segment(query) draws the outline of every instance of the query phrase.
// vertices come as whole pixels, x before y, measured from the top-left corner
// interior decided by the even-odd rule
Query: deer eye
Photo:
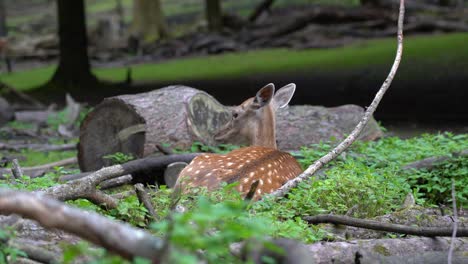
[[[236,112],[234,112],[232,116],[233,116],[234,119],[238,118],[239,114]]]

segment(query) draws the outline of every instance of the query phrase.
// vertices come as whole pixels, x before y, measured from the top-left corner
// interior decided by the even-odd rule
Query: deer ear
[[[279,89],[274,96],[273,101],[273,106],[275,110],[286,107],[289,103],[293,96],[295,92],[296,86],[293,82]]]
[[[274,84],[270,83],[269,83],[258,91],[255,98],[255,102],[258,103],[258,108],[260,108],[268,104],[272,99],[275,91],[275,87]]]

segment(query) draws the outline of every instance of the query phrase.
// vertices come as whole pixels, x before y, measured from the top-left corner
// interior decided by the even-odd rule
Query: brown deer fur
[[[273,83],[268,85],[259,90],[256,96],[248,99],[232,110],[232,118],[215,136],[215,140],[237,144],[247,144],[252,146],[238,149],[224,155],[216,154],[207,154],[196,157],[187,167],[183,169],[176,184],[176,188],[182,188],[184,192],[194,187],[206,187],[211,190],[218,187],[223,182],[229,183],[239,182],[237,189],[242,195],[246,195],[254,182],[259,181],[253,199],[258,200],[262,195],[273,192],[289,180],[294,178],[302,172],[300,165],[290,154],[276,149],[275,117],[276,110],[287,106],[295,90],[295,84],[290,84],[282,88],[275,95]]]

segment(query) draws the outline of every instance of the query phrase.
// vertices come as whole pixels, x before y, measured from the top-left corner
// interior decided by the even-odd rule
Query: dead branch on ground
[[[156,263],[158,262],[162,243],[161,240],[142,230],[130,226],[130,225],[110,220],[106,217],[93,212],[80,210],[69,206],[43,195],[36,193],[30,193],[5,189],[0,189],[0,214],[17,214],[23,217],[37,221],[43,226],[47,228],[56,228],[78,236],[125,258],[131,259],[137,256],[147,258]]]
[[[389,74],[379,90],[371,104],[367,109],[362,119],[348,137],[332,150],[309,167],[301,174],[294,179],[290,180],[279,189],[271,193],[270,196],[277,197],[285,196],[289,191],[303,181],[310,178],[316,172],[325,165],[336,158],[356,140],[372,116],[388,88],[389,88],[399,66],[401,60],[403,49],[403,24],[405,9],[404,0],[400,0],[400,4],[398,22],[398,45],[395,59]]]
[[[463,157],[468,156],[468,150],[463,150],[463,151],[451,153],[450,155],[444,156],[439,156],[426,158],[421,160],[410,163],[406,165],[402,168],[403,170],[414,169],[418,170],[421,169],[425,169],[429,170],[433,169],[436,165],[448,160],[453,157]]]
[[[139,183],[134,185],[137,196],[140,203],[144,205],[144,206],[147,210],[147,220],[151,221],[157,221],[158,217],[151,201],[151,198],[149,194],[143,184]]]
[[[316,216],[305,217],[302,218],[310,224],[328,223],[335,224],[339,224],[343,225],[369,229],[374,230],[382,231],[412,235],[429,237],[442,236],[451,236],[453,228],[439,227],[416,227],[397,224],[385,223],[377,221],[365,219],[355,218],[345,216],[333,215],[318,215]],[[468,237],[468,228],[461,228],[457,234],[458,237]]]
[[[103,168],[95,172],[88,174],[80,174],[83,178],[76,179],[63,184],[48,188],[43,192],[61,201],[72,200],[83,198],[88,200],[98,205],[103,205],[108,208],[115,208],[117,205],[117,201],[112,197],[97,189],[96,187],[105,181],[119,177],[123,175],[132,174],[146,170],[151,170],[155,168],[161,168],[166,166],[171,163],[182,160],[190,162],[194,158],[200,154],[198,153],[191,153],[193,154],[171,155],[156,157],[148,157],[141,159],[135,160],[122,164]]]

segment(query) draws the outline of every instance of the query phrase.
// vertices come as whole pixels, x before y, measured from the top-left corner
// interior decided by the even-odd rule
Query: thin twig
[[[311,224],[327,223],[338,224],[363,228],[374,230],[398,233],[421,236],[429,237],[442,236],[452,236],[452,228],[436,227],[416,227],[397,224],[383,223],[378,221],[335,215],[318,215],[316,216],[304,217],[304,220]],[[458,238],[459,237],[468,237],[468,228],[463,228],[456,234]]]
[[[405,9],[404,0],[400,0],[398,24],[397,50],[395,59],[392,67],[386,79],[377,93],[371,104],[367,109],[362,119],[348,137],[332,150],[309,167],[301,174],[294,179],[290,180],[279,189],[271,193],[269,196],[278,197],[284,197],[291,189],[295,187],[301,182],[308,179],[322,167],[337,157],[353,143],[358,137],[372,116],[388,88],[389,88],[392,81],[396,73],[400,63],[403,51],[403,24]]]
[[[453,230],[448,255],[448,261],[447,259],[448,264],[451,264],[452,262],[454,247],[455,238],[458,234],[457,235],[458,223],[458,215],[456,201],[455,181],[453,177],[452,180],[452,188],[451,195],[452,193],[453,213],[453,219],[454,217]]]
[[[23,176],[23,171],[19,164],[17,159],[13,159],[12,162],[12,169],[11,167],[12,176],[16,179],[21,179]]]
[[[148,212],[147,217],[148,220],[158,221],[158,216],[155,211],[155,210],[151,201],[151,198],[147,191],[142,183],[139,183],[134,185],[137,196],[140,203],[144,205]]]

